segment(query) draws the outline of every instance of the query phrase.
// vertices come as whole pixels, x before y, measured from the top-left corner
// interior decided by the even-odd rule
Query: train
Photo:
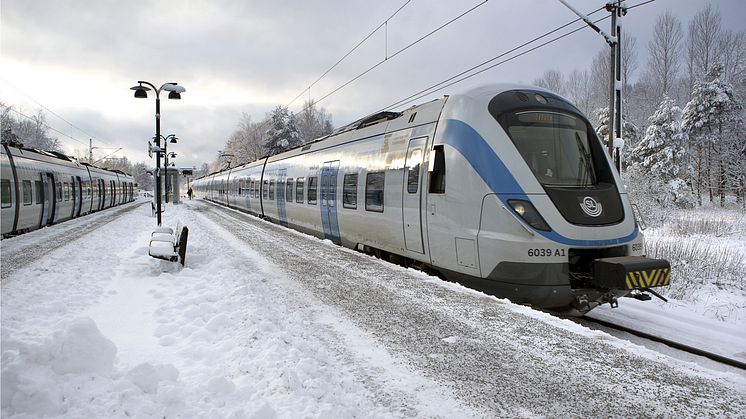
[[[137,195],[135,191],[136,185],[132,176],[117,170],[109,170],[80,162],[58,152],[31,149],[14,142],[3,142],[0,153],[0,219],[2,238],[6,238],[38,229],[119,205],[134,201]]]
[[[582,314],[604,303],[617,307],[619,297],[632,296],[645,300],[658,295],[654,288],[670,285],[670,265],[666,260],[645,257],[644,238],[620,178],[588,119],[567,99],[538,87],[503,84],[484,86],[414,106],[399,112],[378,112],[338,129],[332,134],[285,152],[204,176],[194,181],[195,196],[253,214],[287,227],[408,266],[434,272],[448,280],[519,303],[553,311]]]

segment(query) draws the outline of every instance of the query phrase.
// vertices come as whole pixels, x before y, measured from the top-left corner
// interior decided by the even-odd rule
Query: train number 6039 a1
[[[534,248],[532,249],[528,249],[528,257],[565,257],[565,249],[540,248]]]

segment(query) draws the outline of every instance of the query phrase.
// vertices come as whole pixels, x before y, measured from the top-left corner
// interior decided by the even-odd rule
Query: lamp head
[[[137,85],[139,86],[134,86],[130,88],[130,89],[135,91],[134,96],[136,98],[146,98],[148,97],[147,92],[152,89],[142,85]]]
[[[170,91],[168,97],[168,99],[180,100],[181,98],[180,93],[175,91]]]
[[[177,143],[177,140],[178,138],[174,136],[174,138],[173,136],[170,140],[170,143]]]

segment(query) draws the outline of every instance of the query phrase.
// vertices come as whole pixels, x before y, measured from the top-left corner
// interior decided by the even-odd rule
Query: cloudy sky
[[[244,111],[257,122],[276,105],[287,105],[300,93],[304,94],[289,107],[296,112],[304,99],[322,97],[375,64],[458,15],[484,1],[411,0],[390,22],[309,90],[305,89],[363,38],[395,12],[407,0],[337,0],[315,1],[287,0],[130,0],[1,0],[0,5],[0,100],[31,115],[43,106],[50,126],[66,135],[50,132],[59,138],[67,153],[86,152],[91,136],[96,147],[123,147],[116,155],[147,163],[147,142],[154,134],[155,99],[135,99],[130,89],[139,79],[157,84],[175,81],[187,88],[180,101],[162,100],[162,134],[175,133],[181,140],[169,150],[179,153],[178,166],[198,166],[213,159],[235,128]],[[336,127],[375,111],[573,20],[576,16],[557,0],[489,0],[442,30],[386,62],[319,103],[331,113]],[[455,93],[486,82],[531,82],[550,67],[566,72],[587,69],[594,55],[606,46],[599,34],[587,29],[430,96]],[[624,21],[626,31],[638,37],[639,74],[647,59],[647,44],[657,15],[668,8],[687,26],[689,20],[706,2],[701,0],[660,0],[631,10]],[[746,0],[712,0],[722,15],[725,29],[746,30]],[[606,3],[602,0],[568,0],[584,13],[594,10]],[[97,159],[114,149],[94,150]],[[626,1],[629,7],[644,0]],[[599,25],[607,31],[608,19]]]

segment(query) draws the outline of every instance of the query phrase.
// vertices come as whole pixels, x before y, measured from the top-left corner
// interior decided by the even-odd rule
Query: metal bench
[[[183,266],[185,263],[185,258],[188,236],[188,228],[179,222],[174,230],[168,227],[157,227],[151,235],[149,246],[149,256],[173,262],[180,262]]]

